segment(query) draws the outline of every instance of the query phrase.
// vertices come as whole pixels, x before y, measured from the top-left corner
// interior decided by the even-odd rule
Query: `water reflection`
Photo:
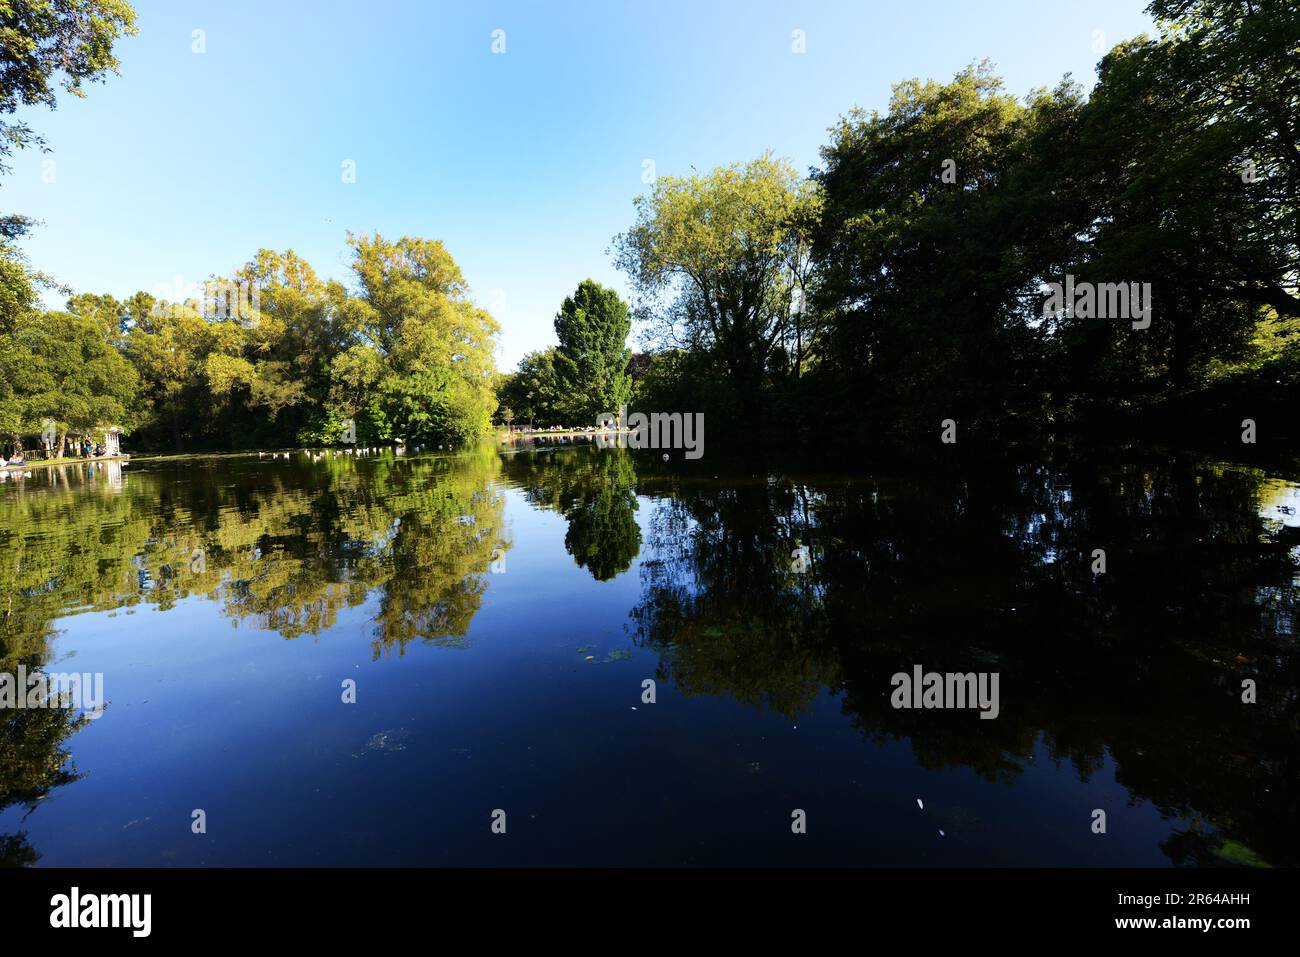
[[[396,457],[302,461],[271,471],[246,458],[190,460],[135,470],[130,476],[86,474],[55,468],[38,473],[4,499],[0,532],[0,593],[7,602],[3,636],[7,655],[20,648],[35,655],[50,636],[50,622],[70,611],[112,610],[148,604],[164,611],[187,597],[201,595],[217,603],[223,614],[291,639],[332,627],[340,609],[358,604],[375,589],[384,593],[383,612],[375,622],[375,654],[402,650],[412,639],[455,644],[481,602],[487,565],[495,548],[506,545],[501,528],[503,498],[493,484],[501,460],[486,448],[473,456],[412,461]]]
[[[689,698],[725,700],[797,720],[829,692],[867,742],[907,742],[920,768],[967,768],[983,780],[1015,786],[1039,751],[1084,782],[1110,765],[1131,800],[1151,802],[1171,823],[1161,850],[1174,864],[1297,863],[1300,849],[1292,822],[1300,799],[1294,621],[1300,565],[1297,485],[1260,471],[1182,458],[1150,463],[990,465],[949,477],[901,465],[869,476],[810,476],[711,460],[682,468],[619,449],[535,447],[448,457],[296,460],[272,468],[252,457],[148,463],[116,471],[40,470],[0,488],[0,673],[48,665],[55,631],[72,616],[147,607],[166,612],[193,597],[227,620],[288,639],[328,634],[345,611],[372,602],[366,633],[373,658],[401,657],[412,642],[464,648],[472,619],[492,600],[490,562],[501,549],[541,547],[507,532],[506,497],[518,494],[530,509],[563,517],[566,558],[597,582],[613,581],[637,565],[638,596],[623,618],[608,619],[658,658],[658,676]],[[0,748],[0,806],[33,809],[52,791],[78,780],[71,748],[85,719],[61,710],[4,711]],[[888,677],[918,664],[935,671],[997,671],[1001,676],[1002,714],[990,722],[966,712],[893,710]],[[21,832],[0,835],[0,863],[31,864],[38,856]],[[1241,703],[1244,679],[1258,682],[1258,704]],[[1106,573],[1092,571],[1094,550],[1106,551]],[[540,572],[529,587],[548,588]]]
[[[48,666],[55,621],[70,614],[150,606],[165,612],[189,597],[203,596],[226,617],[290,639],[330,630],[342,608],[357,606],[377,590],[383,598],[369,629],[374,656],[402,652],[412,640],[448,646],[460,643],[483,598],[488,563],[495,549],[507,546],[502,534],[502,494],[493,484],[501,460],[491,449],[453,459],[298,460],[273,471],[248,458],[194,460],[137,469],[124,478],[120,463],[45,469],[12,478],[0,508],[0,674]],[[0,737],[0,810],[17,804],[32,809],[53,790],[78,778],[65,744],[87,719],[62,709],[5,709]],[[32,863],[37,856],[20,835],[0,835],[0,863]]]
[[[536,507],[555,511],[565,516],[569,525],[564,545],[579,567],[586,568],[597,581],[606,581],[628,570],[640,551],[641,531],[636,519],[637,503],[634,488],[637,478],[632,456],[626,449],[607,449],[595,454],[588,448],[577,454],[566,454],[554,448],[512,455],[508,472],[511,482],[524,490],[529,502]]]
[[[1086,782],[1111,755],[1124,788],[1179,822],[1163,847],[1172,863],[1205,864],[1245,859],[1295,863],[1300,854],[1293,822],[1298,793],[1296,694],[1300,679],[1293,650],[1300,529],[1274,519],[1278,499],[1294,497],[1296,488],[1249,470],[1185,461],[1109,468],[1021,466],[941,482],[919,476],[818,483],[757,481],[681,486],[655,520],[644,600],[634,612],[640,639],[662,651],[667,673],[690,694],[725,695],[799,716],[822,687],[842,689],[843,710],[871,740],[907,740],[923,768],[967,767],[989,781],[1015,782],[1039,743]],[[978,721],[969,712],[894,710],[886,694],[888,676],[919,664],[942,672],[999,671],[1004,695],[1000,720]],[[803,573],[791,572],[789,557],[802,541],[813,557]],[[1242,680],[1258,682],[1258,704],[1242,704]],[[1091,571],[1096,548],[1106,550],[1107,573]]]

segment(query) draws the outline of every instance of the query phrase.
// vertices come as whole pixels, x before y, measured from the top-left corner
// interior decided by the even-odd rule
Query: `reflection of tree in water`
[[[86,724],[88,719],[70,710],[58,708],[24,709],[0,710],[0,812],[12,806],[25,805],[29,814],[53,790],[78,779],[78,775],[64,746],[67,739]],[[25,833],[0,834],[0,866],[27,866],[35,863],[40,855],[27,843]],[[0,647],[0,672],[15,673],[19,662],[4,654],[4,649]]]
[[[26,806],[28,814],[53,790],[77,779],[78,775],[64,745],[69,737],[88,723],[88,719],[72,710],[60,708],[6,708],[0,711],[0,811],[13,806]],[[30,646],[22,644],[7,632],[0,632],[0,673],[16,675],[21,664],[29,672],[37,670],[44,658],[30,653]],[[35,863],[39,856],[26,840],[25,833],[0,834],[0,866],[27,866]]]
[[[486,573],[495,549],[505,546],[502,536],[503,495],[488,483],[498,472],[501,459],[488,447],[471,456],[472,468],[462,465],[447,471],[431,483],[426,476],[410,472],[388,477],[380,484],[391,510],[400,516],[387,551],[372,559],[378,567],[373,577],[384,582],[380,610],[375,619],[376,647],[404,646],[414,638],[450,645],[461,645],[486,590]]]
[[[55,469],[0,497],[0,671],[15,672],[20,661],[32,672],[49,661],[53,621],[88,610],[110,612],[142,605],[167,610],[183,599],[201,596],[218,603],[224,614],[289,638],[322,633],[336,623],[339,612],[380,593],[372,634],[375,657],[418,640],[440,644],[462,642],[481,600],[493,551],[502,546],[502,496],[493,484],[501,463],[493,449],[450,458],[300,460],[272,467],[248,459],[192,460],[154,469],[135,469],[120,486],[86,481],[77,471]],[[63,744],[84,722],[62,708],[4,711],[0,735],[0,807],[34,802],[76,777]],[[32,863],[35,854],[21,835],[0,835],[0,862]]]
[[[136,470],[118,493],[78,486],[26,488],[0,503],[0,612],[8,639],[38,651],[53,620],[73,611],[113,611],[145,604],[165,611],[183,599],[201,595],[220,603],[225,614],[289,638],[317,634],[335,625],[340,610],[359,605],[378,589],[382,608],[375,633],[377,654],[416,638],[433,641],[462,638],[479,603],[492,551],[501,545],[502,496],[492,485],[500,460],[491,449],[452,458],[297,461],[271,469],[245,459],[185,461],[169,469]]]
[[[32,866],[39,860],[40,854],[27,842],[25,832],[12,835],[0,835],[0,868],[7,867],[15,868]]]
[[[632,616],[644,641],[671,651],[661,662],[662,678],[671,677],[685,694],[728,695],[746,704],[766,706],[791,718],[807,711],[822,686],[837,686],[837,666],[832,657],[817,652],[826,628],[820,584],[816,577],[797,570],[795,551],[808,542],[811,525],[806,493],[792,486],[740,481],[711,493],[695,485],[652,517],[651,532],[654,558],[643,563],[645,597]]]
[[[564,545],[579,567],[586,568],[598,582],[609,580],[628,569],[640,550],[641,532],[636,519],[637,506],[635,488],[637,475],[632,456],[627,449],[582,449],[556,454],[540,451],[525,452],[510,456],[506,469],[508,476],[523,488],[528,499],[534,505],[560,512],[569,521]]]
[[[1300,836],[1290,824],[1300,807],[1294,632],[1300,531],[1260,518],[1277,491],[1260,472],[1180,460],[1147,467],[991,466],[949,481],[931,475],[805,484],[756,478],[703,481],[617,449],[525,453],[502,460],[491,450],[452,459],[305,460],[269,467],[242,458],[135,470],[121,487],[76,485],[65,476],[8,490],[0,501],[0,670],[48,662],[52,622],[70,613],[147,605],[163,609],[203,595],[228,614],[289,638],[325,632],[343,610],[378,594],[373,633],[376,656],[414,641],[461,642],[483,594],[485,571],[502,538],[502,497],[493,484],[502,469],[536,504],[567,516],[569,552],[599,580],[627,570],[641,547],[634,490],[655,496],[641,600],[632,613],[639,641],[660,651],[663,672],[687,694],[722,695],[792,716],[806,712],[821,689],[831,689],[855,724],[872,740],[908,740],[922,766],[971,768],[988,780],[1014,779],[1038,746],[1085,779],[1111,760],[1119,783],[1178,823],[1163,848],[1174,863],[1300,863]],[[0,735],[0,807],[26,804],[75,778],[64,744],[79,725],[67,711],[11,711]],[[995,722],[965,712],[893,710],[888,703],[889,676],[919,663],[931,671],[999,671],[1002,711]],[[35,853],[20,835],[0,835],[0,862],[32,862]],[[1240,704],[1240,682],[1258,680],[1259,704]],[[1092,549],[1107,549],[1107,575],[1091,574]],[[794,556],[807,545],[811,564],[801,573]]]
[[[845,713],[873,740],[907,739],[924,768],[968,767],[990,780],[1014,779],[1039,745],[1086,780],[1111,757],[1119,783],[1180,824],[1164,849],[1175,862],[1240,861],[1254,853],[1275,864],[1300,862],[1300,838],[1290,826],[1300,798],[1296,698],[1300,675],[1290,650],[1297,593],[1297,531],[1269,526],[1257,512],[1261,472],[1181,462],[1098,472],[1090,468],[994,468],[949,482],[913,476],[808,487],[780,482],[676,484],[652,520],[643,599],[633,613],[640,641],[661,651],[664,667],[687,694],[724,694],[792,716],[806,709],[823,686],[842,696]],[[972,712],[894,710],[888,696],[890,675],[918,664],[939,672],[997,671],[1001,677],[1001,716],[981,722]],[[788,556],[799,540],[810,547],[812,563],[806,574],[791,573]],[[1241,704],[1241,680],[1258,680],[1259,704]],[[1106,548],[1108,574],[1092,575],[1092,549]],[[654,491],[655,478],[642,475],[642,491]]]

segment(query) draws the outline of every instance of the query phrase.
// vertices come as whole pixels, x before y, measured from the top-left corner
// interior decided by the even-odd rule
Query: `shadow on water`
[[[797,720],[829,693],[861,736],[874,743],[905,742],[922,769],[964,769],[984,780],[1015,786],[1040,748],[1082,782],[1110,767],[1131,801],[1149,802],[1171,825],[1160,849],[1171,864],[1196,866],[1300,863],[1300,760],[1294,620],[1300,569],[1300,490],[1263,470],[1174,455],[1163,461],[987,463],[948,474],[898,463],[861,474],[793,471],[711,458],[685,464],[625,450],[565,447],[481,452],[444,458],[294,461],[274,470],[250,456],[132,465],[123,481],[81,471],[34,476],[0,491],[0,672],[48,665],[57,622],[71,615],[148,606],[163,611],[200,596],[227,617],[288,639],[328,633],[343,610],[375,602],[368,635],[373,657],[402,656],[411,643],[464,647],[471,621],[490,598],[489,564],[513,543],[504,518],[506,495],[519,493],[532,509],[564,518],[567,560],[603,584],[636,569],[639,594],[624,620],[637,645],[657,656],[658,677],[689,698],[716,698]],[[77,778],[68,743],[85,719],[61,710],[7,711],[0,740],[0,805],[29,808]],[[940,672],[996,672],[1002,703],[996,721],[959,711],[894,709],[889,677],[917,666]],[[31,864],[38,856],[21,833],[0,836],[3,863]],[[1258,703],[1242,703],[1247,679],[1258,685]],[[1095,549],[1105,550],[1105,573],[1094,572]]]
[[[663,479],[673,497],[656,521],[642,602],[635,611],[640,639],[661,650],[666,673],[691,693],[725,695],[797,716],[823,687],[842,688],[843,711],[868,738],[907,740],[923,768],[968,767],[987,780],[1015,781],[1039,742],[1086,781],[1110,754],[1127,792],[1181,822],[1162,848],[1176,865],[1263,859],[1294,864],[1300,857],[1293,821],[1297,810],[1297,666],[1293,652],[1300,546],[1297,488],[1256,471],[1185,460],[1160,465],[1015,467],[943,481],[912,476],[815,483],[756,480],[721,487]],[[998,672],[1003,704],[998,720],[972,722],[970,713],[893,709],[885,678],[918,665],[941,672]],[[1245,679],[1258,683],[1258,704],[1242,704]],[[799,546],[808,548],[807,571],[792,570]],[[1096,548],[1106,550],[1106,573],[1092,572]]]
[[[636,504],[621,492],[628,482],[660,504],[651,518],[641,600],[631,613],[638,641],[660,653],[660,675],[688,695],[721,696],[798,719],[826,688],[838,691],[844,712],[868,739],[908,741],[922,768],[969,768],[988,781],[1015,782],[1040,743],[1085,781],[1111,756],[1119,784],[1178,823],[1162,849],[1175,865],[1300,861],[1293,820],[1299,808],[1294,630],[1300,575],[1300,488],[1257,470],[1180,457],[1160,463],[992,466],[937,480],[932,471],[888,477],[786,478],[769,465],[701,463],[691,471],[640,457],[640,476],[629,476],[624,452],[522,453],[505,470],[531,497],[570,516],[572,535],[593,497],[626,515],[605,524],[624,529]],[[998,721],[972,721],[970,713],[893,708],[887,678],[918,665],[939,672],[998,672],[1005,701]],[[1258,687],[1258,703],[1243,703],[1244,680]],[[1105,573],[1094,573],[1095,549],[1105,551]],[[632,538],[613,534],[607,542],[621,550]]]

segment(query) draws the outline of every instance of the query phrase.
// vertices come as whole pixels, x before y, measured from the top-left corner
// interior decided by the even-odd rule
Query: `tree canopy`
[[[632,325],[628,308],[615,291],[586,278],[573,294],[565,299],[555,319],[555,329],[559,345],[555,352],[557,386],[565,402],[565,413],[572,424],[594,424],[602,413],[615,412],[630,398],[631,382],[626,370],[631,353],[625,344]]]
[[[618,260],[638,290],[655,307],[661,341],[713,356],[745,401],[763,387],[790,328],[795,269],[802,246],[800,225],[808,220],[818,201],[816,186],[800,178],[788,163],[766,154],[750,162],[716,169],[702,175],[658,178],[650,194],[637,198],[635,225],[615,240]]]
[[[322,280],[296,252],[261,250],[229,279],[214,278],[198,296],[173,304],[141,291],[122,302],[109,295],[80,294],[69,298],[66,312],[40,312],[32,304],[12,323],[17,332],[0,351],[0,428],[14,436],[37,432],[52,418],[62,432],[84,433],[101,424],[117,424],[136,431],[136,447],[190,449],[338,443],[351,422],[358,442],[405,441],[460,445],[487,431],[495,405],[495,319],[473,303],[457,266],[440,242],[407,237],[392,241],[376,236],[350,238],[357,290]],[[244,290],[236,301],[221,291]]]
[[[102,81],[107,73],[116,72],[119,65],[113,46],[121,36],[136,34],[134,9],[127,0],[0,0],[0,115],[11,115],[21,106],[39,105],[56,108],[58,87],[73,96],[83,97],[86,83]],[[0,174],[8,170],[5,160],[16,149],[31,145],[44,148],[44,140],[26,124],[0,119]]]
[[[665,177],[635,203],[635,222],[615,243],[654,349],[636,401],[707,410],[749,427],[756,417],[780,429],[816,428],[828,407],[873,434],[909,433],[955,415],[981,427],[1039,430],[1096,416],[1129,415],[1185,402],[1218,409],[1222,390],[1251,392],[1257,409],[1281,408],[1300,385],[1300,178],[1300,20],[1284,1],[1158,0],[1150,5],[1160,33],[1121,43],[1100,60],[1097,85],[1088,96],[1068,75],[1055,87],[1015,97],[988,63],[975,63],[947,82],[908,80],[896,85],[886,111],[849,110],[834,128],[808,180],[770,156],[686,177]],[[1096,302],[1147,313],[1131,323],[1090,308],[1049,309],[1048,290],[1077,283]]]

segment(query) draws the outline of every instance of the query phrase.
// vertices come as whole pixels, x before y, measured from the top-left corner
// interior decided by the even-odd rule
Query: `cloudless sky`
[[[34,265],[80,292],[164,291],[239,267],[260,248],[295,249],[323,276],[348,281],[346,231],[441,238],[464,272],[476,299],[503,324],[498,363],[510,369],[525,352],[554,343],[552,320],[562,299],[586,276],[627,291],[608,253],[612,238],[630,225],[646,159],[664,176],[750,159],[769,148],[803,171],[816,165],[829,127],[852,106],[885,110],[893,83],[912,77],[946,80],[972,61],[990,58],[1014,95],[1054,84],[1067,72],[1090,89],[1100,43],[1106,47],[1153,28],[1140,0],[856,0],[668,0],[508,3],[401,0],[137,0],[139,35],[118,43],[122,75],[88,88],[86,100],[61,96],[58,109],[21,112],[54,152],[20,152],[0,186],[0,211],[25,213],[45,223],[24,246]],[[356,183],[342,182],[343,161],[356,161]],[[492,53],[494,30],[505,30],[505,54]],[[192,52],[194,30],[204,30],[206,53]],[[806,35],[806,54],[792,52],[794,30]]]

